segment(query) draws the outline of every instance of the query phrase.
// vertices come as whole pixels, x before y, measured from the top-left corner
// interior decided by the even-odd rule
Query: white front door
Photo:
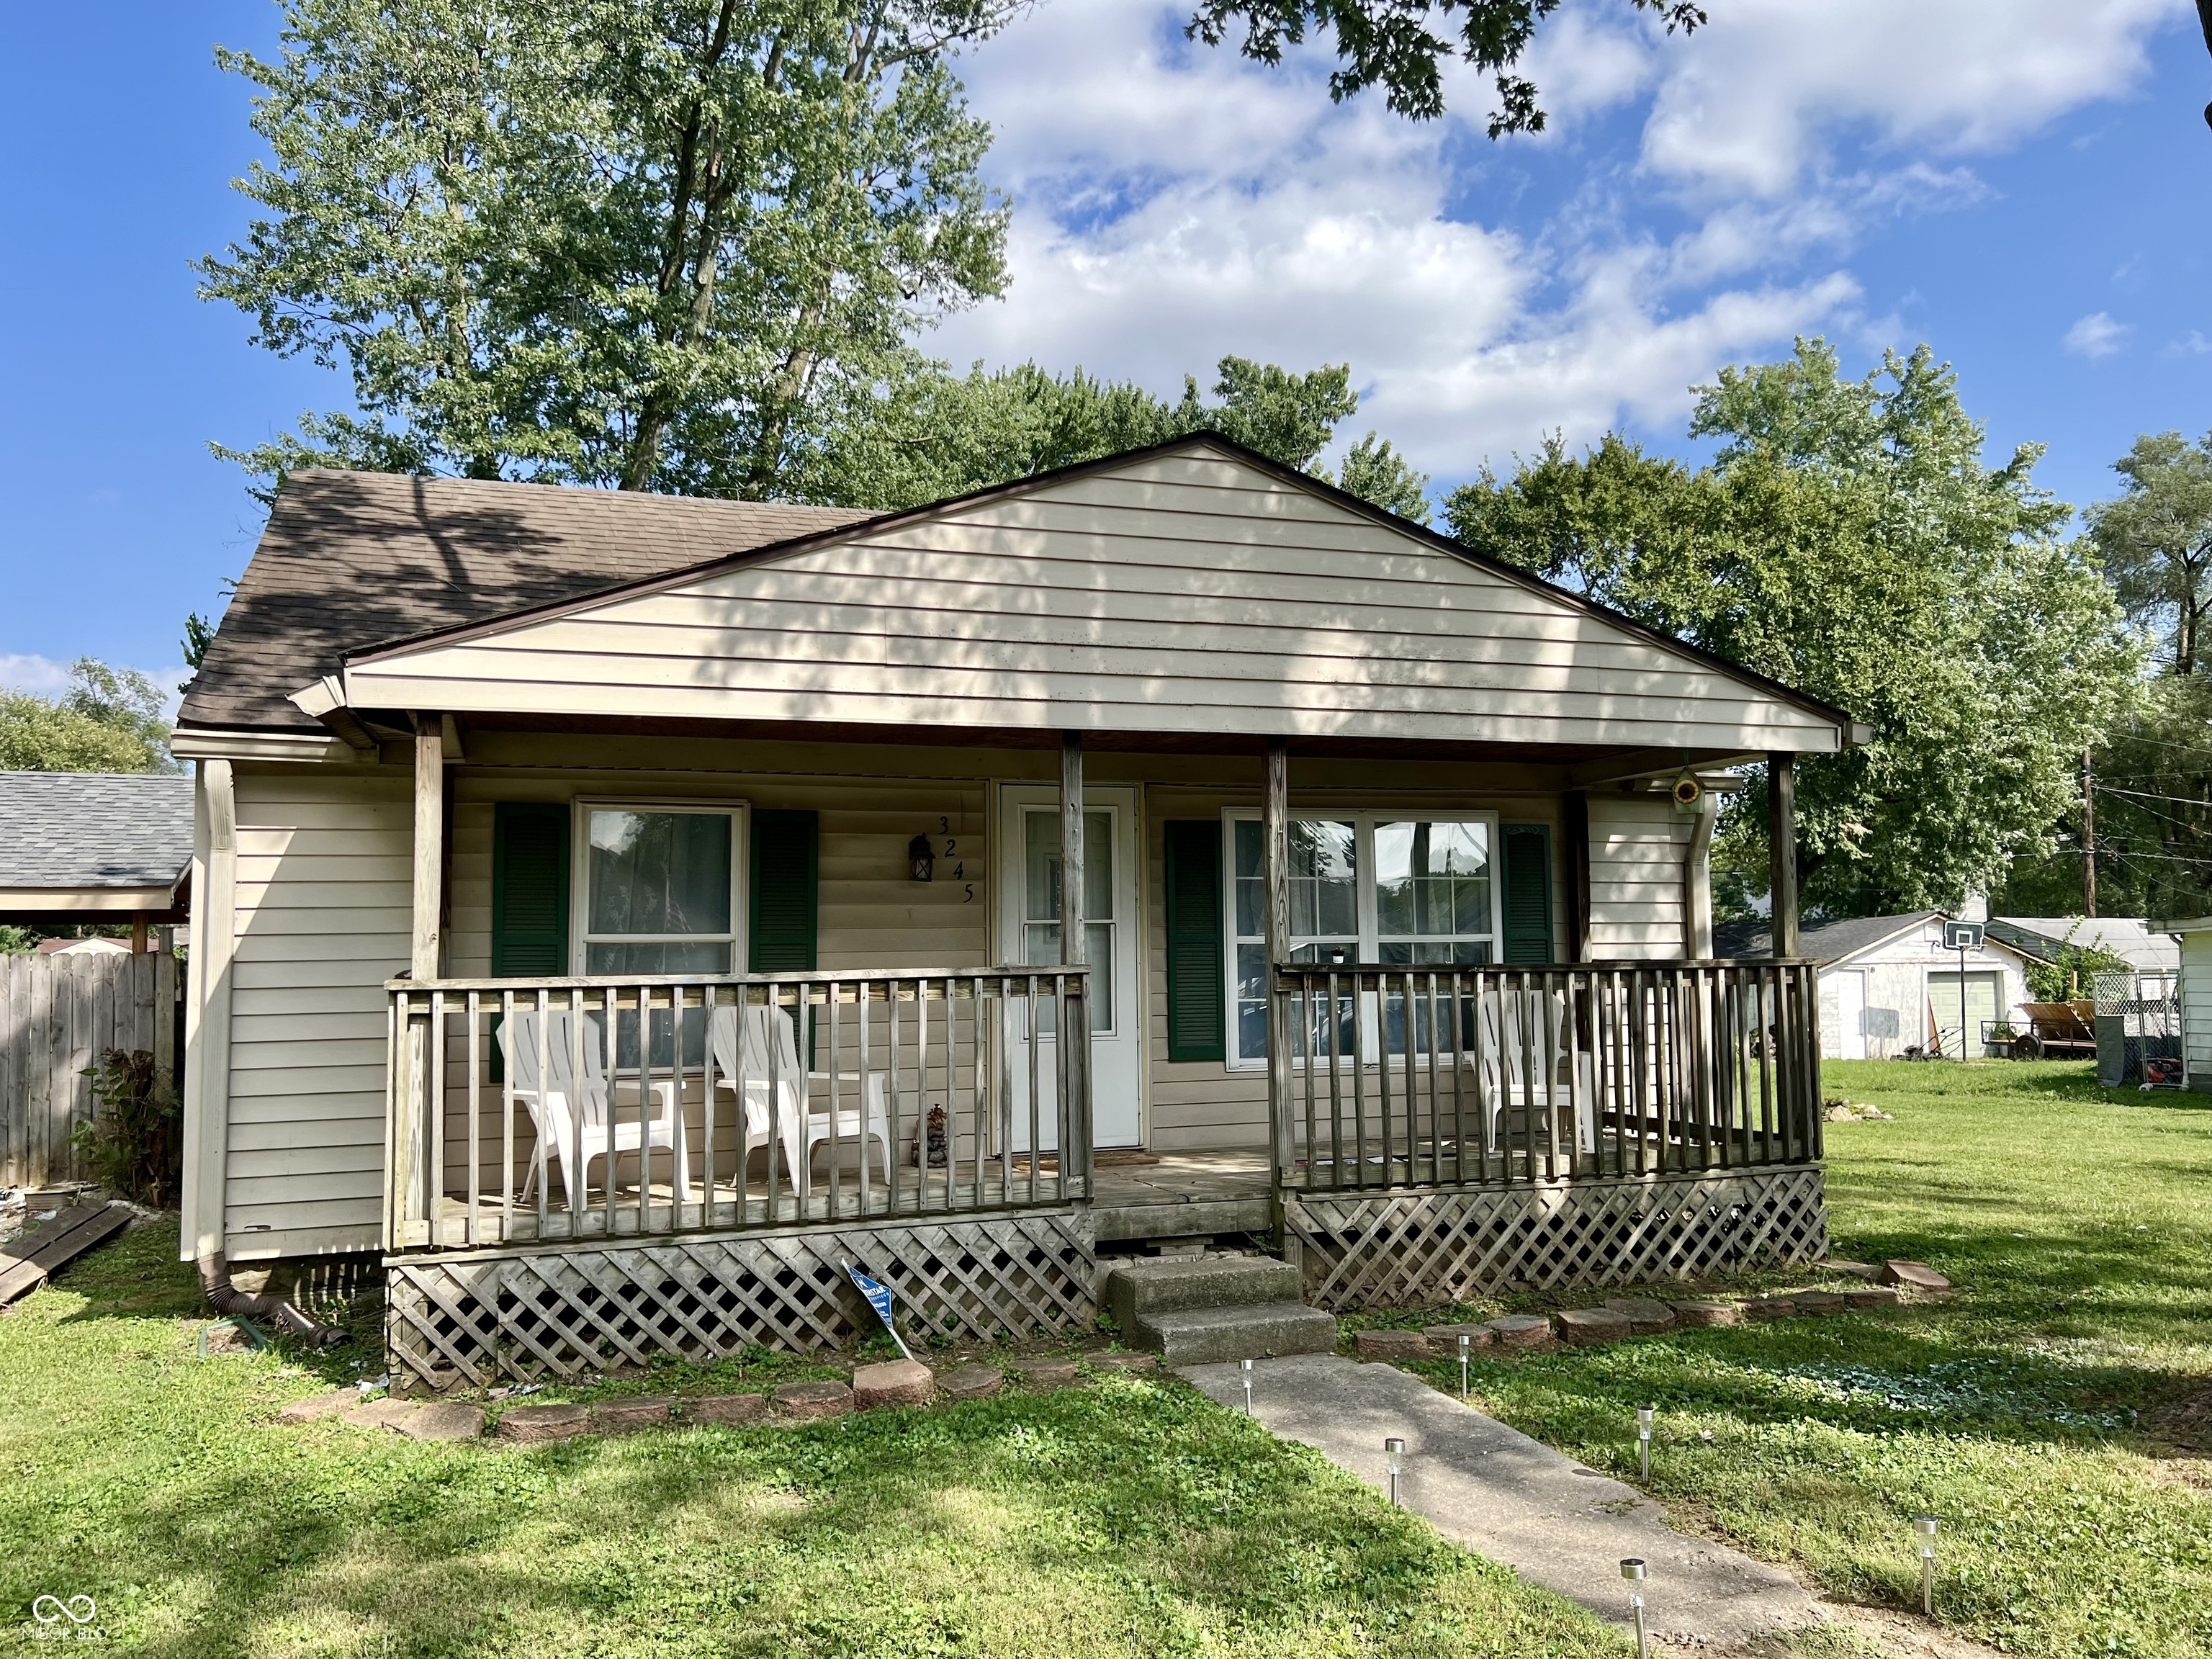
[[[1141,1140],[1141,991],[1136,792],[1133,788],[1102,787],[1085,788],[1084,872],[1085,958],[1091,970],[1090,1013],[1095,1146],[1133,1147]],[[1051,787],[1007,786],[1002,789],[998,884],[1002,957],[1008,963],[1049,967],[1060,963],[1060,848],[1059,793]],[[1043,1151],[1056,1147],[1053,1019],[1047,1017],[1037,1033],[1038,1138]],[[1029,1022],[1022,1020],[1009,1061],[1014,1095],[1013,1150],[1029,1149]]]
[[[1836,975],[1838,1014],[1838,1055],[1845,1059],[1863,1059],[1867,1057],[1867,1040],[1864,1029],[1866,981],[1863,970],[1839,970]]]

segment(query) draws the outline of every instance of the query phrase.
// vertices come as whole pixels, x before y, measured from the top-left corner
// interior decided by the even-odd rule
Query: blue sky
[[[1313,57],[1271,72],[1182,40],[1179,10],[1112,0],[1050,0],[963,62],[975,103],[999,132],[989,171],[1016,203],[1009,299],[945,324],[941,354],[1134,376],[1166,392],[1227,351],[1302,366],[1349,359],[1367,400],[1352,433],[1376,427],[1446,484],[1560,430],[1581,442],[1616,424],[1681,453],[1689,386],[1722,364],[1782,356],[1796,331],[1828,333],[1856,370],[1923,339],[1959,366],[1965,397],[2001,453],[2021,441],[2049,445],[2039,477],[2077,504],[2111,492],[2110,465],[2139,430],[2212,428],[2212,142],[2201,116],[2212,76],[2187,0],[1708,0],[1714,24],[1686,42],[1640,25],[1623,0],[1571,0],[1533,64],[1555,119],[1542,139],[1487,142],[1486,88],[1462,82],[1446,121],[1409,126],[1371,100],[1332,107]],[[0,471],[12,508],[0,526],[0,680],[44,687],[79,653],[155,671],[174,668],[183,613],[210,609],[251,553],[259,513],[208,440],[251,444],[344,397],[332,376],[251,347],[245,318],[196,300],[188,262],[240,233],[245,214],[227,185],[254,154],[244,89],[211,67],[213,43],[270,47],[277,14],[264,0],[199,0],[199,4],[18,9],[0,76],[0,222],[8,230],[0,270]]]

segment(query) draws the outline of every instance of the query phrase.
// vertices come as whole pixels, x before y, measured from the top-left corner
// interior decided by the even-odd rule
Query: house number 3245
[[[940,815],[940,832],[946,835],[943,854],[945,860],[951,864],[951,879],[963,883],[963,903],[973,902],[975,896],[974,884],[966,880],[964,874],[964,859],[960,859],[957,854],[957,840],[950,834],[949,816]]]

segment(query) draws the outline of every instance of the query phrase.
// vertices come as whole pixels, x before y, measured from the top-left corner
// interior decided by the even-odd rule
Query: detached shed
[[[2019,1007],[2030,995],[2025,969],[2035,953],[1989,936],[1980,950],[1966,953],[1962,988],[1960,952],[1942,948],[1942,924],[1952,918],[1939,910],[1806,924],[1801,933],[1801,955],[1820,963],[1821,1050],[1827,1059],[1885,1058],[1915,1045],[1959,1054],[1962,988],[1971,1054],[1980,1054],[1983,1031],[1998,1019],[2019,1021]],[[1715,929],[1717,954],[1724,957],[1771,956],[1771,939],[1764,922],[1720,924]]]

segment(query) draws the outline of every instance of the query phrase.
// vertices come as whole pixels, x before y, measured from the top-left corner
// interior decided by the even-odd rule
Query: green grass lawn
[[[1924,1510],[1941,1521],[1942,1618],[1993,1646],[2036,1656],[2212,1654],[2212,1423],[2185,1407],[2212,1388],[2212,1099],[2095,1088],[2087,1064],[1829,1063],[1826,1089],[1892,1111],[1896,1121],[1828,1125],[1832,1253],[1844,1258],[1911,1257],[1935,1264],[1960,1287],[1952,1299],[1888,1312],[1691,1333],[1480,1368],[1479,1404],[1601,1468],[1634,1471],[1633,1407],[1656,1402],[1662,1416],[1651,1487],[1688,1524],[1701,1524],[1759,1555],[1805,1566],[1833,1596],[1902,1608],[1917,1604],[1919,1581],[1908,1520]],[[1455,1390],[1456,1364],[1431,1374]]]
[[[0,1644],[30,1638],[36,1595],[91,1594],[112,1644],[174,1655],[1347,1655],[1620,1656],[1626,1644],[1586,1614],[1460,1553],[1327,1466],[1164,1378],[1102,1377],[1079,1389],[788,1427],[703,1427],[538,1448],[422,1445],[335,1424],[278,1428],[276,1407],[353,1373],[347,1354],[194,1358],[200,1315],[171,1229],[151,1225],[93,1254],[0,1323]],[[1954,1299],[1881,1314],[1692,1333],[1480,1366],[1474,1382],[1486,1407],[1601,1468],[1632,1470],[1632,1407],[1663,1407],[1654,1489],[1689,1524],[1806,1571],[1837,1597],[1904,1608],[1917,1596],[1907,1518],[1924,1508],[1943,1520],[1943,1619],[2019,1654],[2212,1654],[2212,1468],[2197,1443],[2211,1414],[2180,1409],[2212,1384],[2212,1102],[2094,1090],[2082,1065],[1884,1065],[1831,1066],[1828,1089],[1884,1106],[1895,1121],[1831,1126],[1832,1227],[1838,1255],[1928,1259],[1959,1282]],[[758,1389],[807,1368],[765,1359],[629,1385]]]
[[[786,1427],[701,1427],[542,1447],[422,1445],[328,1421],[297,1430],[273,1424],[281,1403],[329,1386],[278,1354],[196,1359],[192,1282],[176,1267],[174,1228],[149,1226],[88,1258],[0,1324],[0,1651],[30,1634],[35,1596],[92,1595],[112,1642],[162,1655],[1297,1656],[1619,1656],[1620,1643],[1587,1614],[1456,1550],[1302,1449],[1286,1447],[1171,1379],[1099,1378],[1079,1389]],[[769,1364],[677,1376],[684,1385],[757,1388],[805,1370]]]

